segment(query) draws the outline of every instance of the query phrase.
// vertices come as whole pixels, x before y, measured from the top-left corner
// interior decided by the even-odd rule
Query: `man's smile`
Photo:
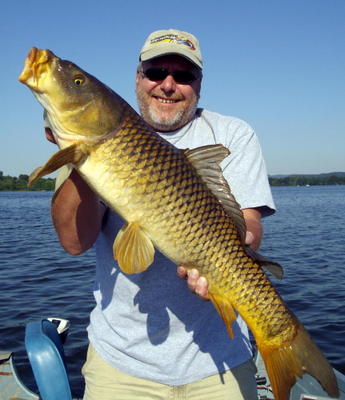
[[[169,99],[157,96],[151,96],[160,103],[169,104],[174,104],[179,102],[181,100],[179,99]]]

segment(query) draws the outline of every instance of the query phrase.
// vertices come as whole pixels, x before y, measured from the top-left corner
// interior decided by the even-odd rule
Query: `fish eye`
[[[85,79],[81,76],[76,76],[74,79],[74,84],[77,86],[81,86],[85,81]]]

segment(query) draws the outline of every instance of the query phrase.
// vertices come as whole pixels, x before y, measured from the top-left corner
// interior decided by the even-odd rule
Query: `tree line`
[[[305,186],[310,185],[308,186],[327,185],[345,185],[345,175],[335,174],[334,175],[330,174],[321,174],[319,175],[292,175],[280,177],[269,177],[269,182],[271,186]]]
[[[55,179],[51,178],[43,178],[39,179],[35,182],[28,188],[28,182],[29,176],[24,174],[19,175],[19,177],[5,176],[1,170],[0,172],[0,191],[26,191],[30,190],[31,191],[53,191],[55,186]]]
[[[271,186],[302,186],[311,185],[309,186],[318,185],[345,185],[345,173],[343,174],[337,174],[333,175],[331,174],[309,175],[292,175],[280,177],[269,177],[269,182]],[[47,191],[53,191],[55,186],[55,179],[51,178],[41,178],[29,187],[28,186],[28,175],[22,174],[17,177],[5,176],[1,170],[0,173],[0,191],[36,191],[40,190]]]

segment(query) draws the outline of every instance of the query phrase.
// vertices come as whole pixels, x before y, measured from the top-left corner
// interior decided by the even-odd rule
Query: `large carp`
[[[286,400],[296,379],[307,372],[317,379],[330,396],[338,397],[337,383],[333,370],[302,325],[279,296],[261,267],[265,263],[274,272],[279,273],[279,267],[248,250],[244,244],[245,224],[242,214],[222,174],[219,164],[229,153],[222,145],[208,146],[191,150],[177,149],[154,132],[126,102],[109,88],[74,64],[59,58],[50,51],[32,48],[27,58],[19,80],[30,88],[44,108],[60,149],[45,165],[34,171],[30,178],[31,182],[70,162],[90,186],[112,209],[123,217],[126,222],[114,241],[114,256],[124,273],[137,273],[146,269],[153,262],[155,247],[178,265],[182,264],[189,268],[195,268],[208,279],[210,299],[226,324],[230,336],[234,335],[231,327],[238,311],[250,328],[264,360],[276,400]]]

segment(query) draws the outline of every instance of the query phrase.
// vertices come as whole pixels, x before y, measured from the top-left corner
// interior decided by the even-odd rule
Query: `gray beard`
[[[188,123],[192,119],[196,112],[198,103],[199,97],[196,97],[194,102],[190,106],[187,110],[182,110],[170,118],[165,118],[160,115],[146,105],[141,96],[140,91],[136,90],[137,97],[137,101],[141,115],[145,120],[150,125],[157,131],[173,131],[178,129],[182,127]]]

